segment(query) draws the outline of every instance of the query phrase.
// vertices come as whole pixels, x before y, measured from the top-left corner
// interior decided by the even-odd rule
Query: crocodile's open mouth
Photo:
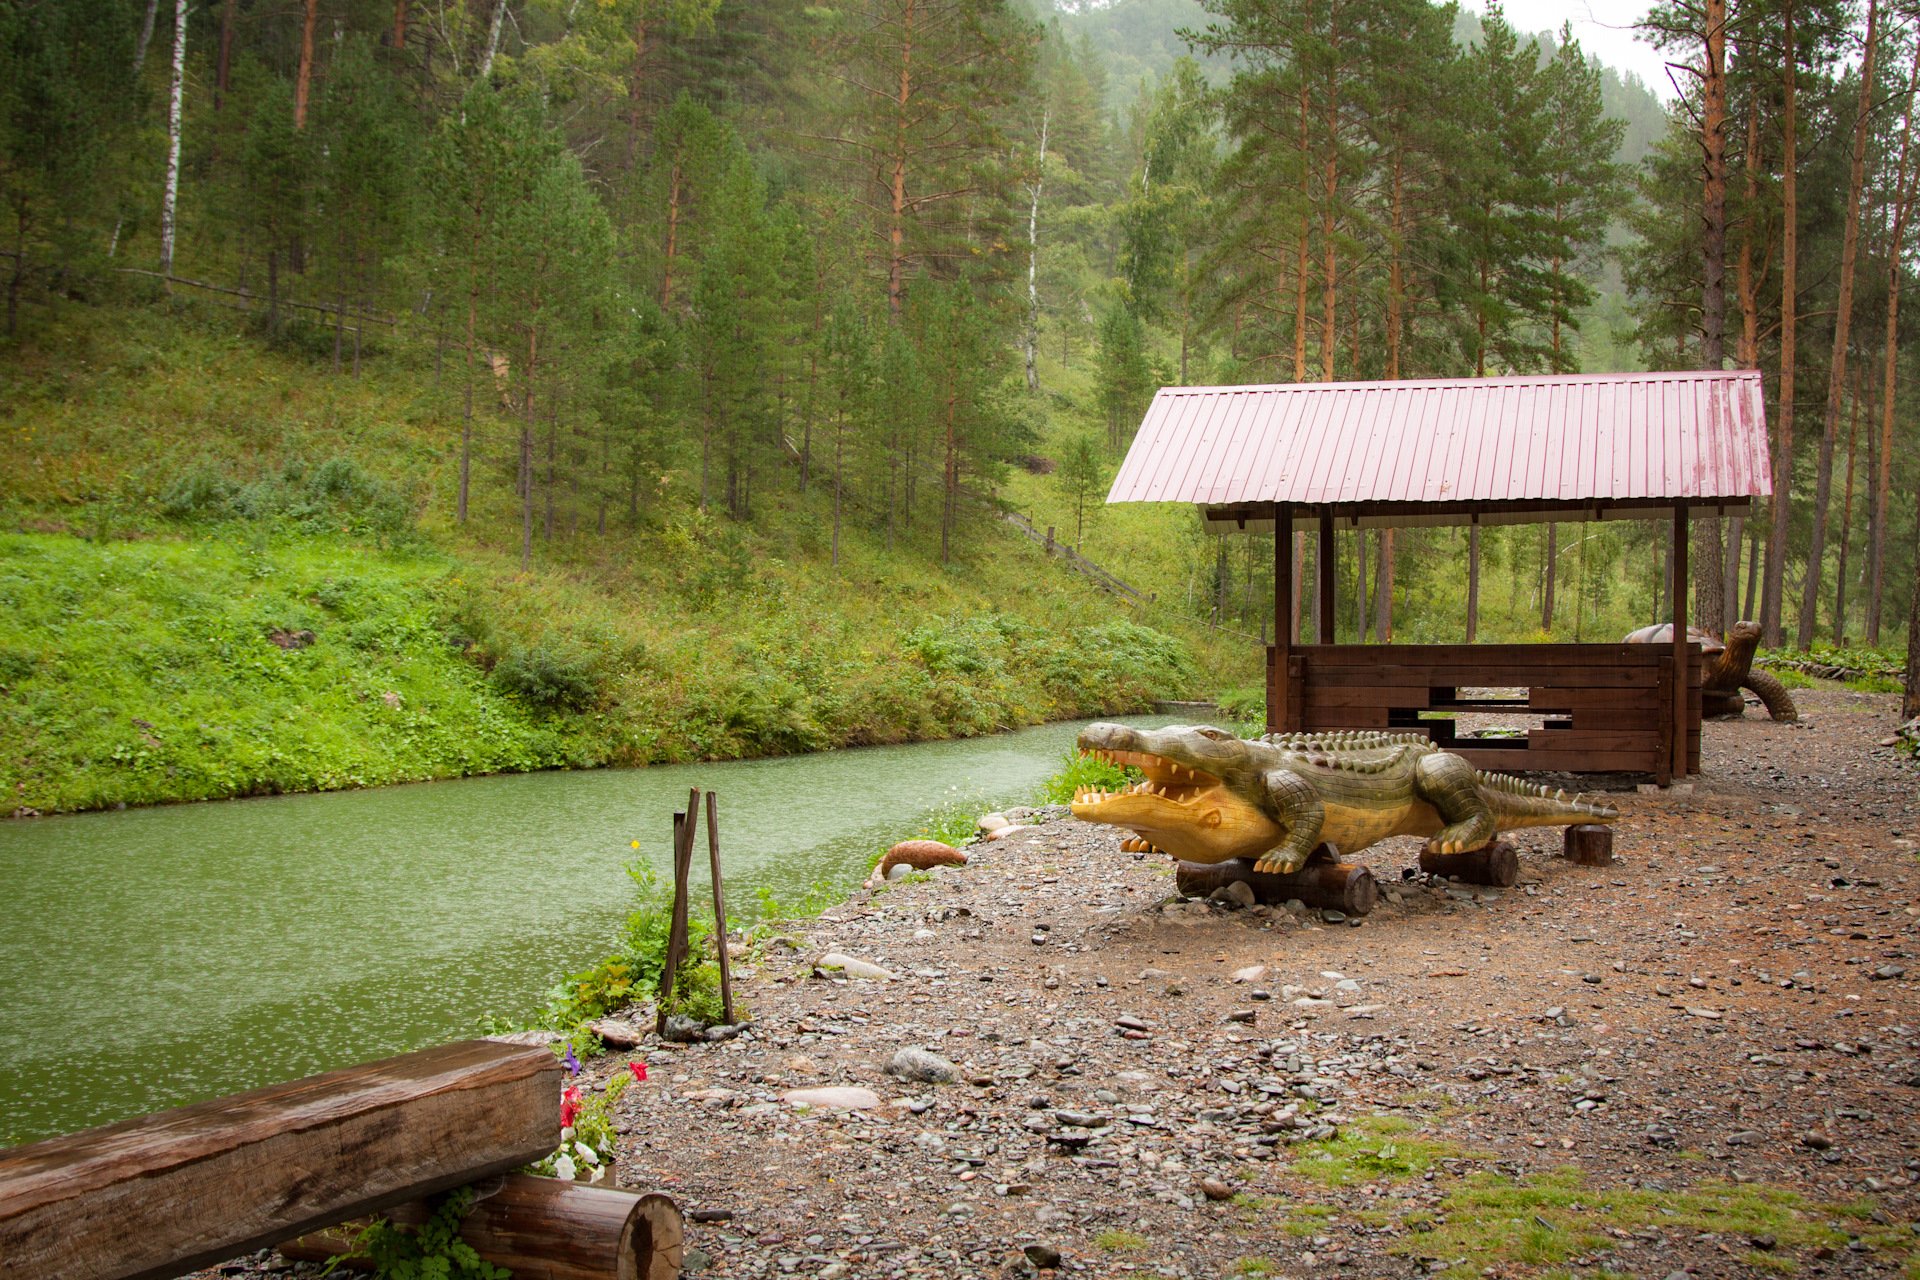
[[[1113,764],[1138,768],[1147,775],[1141,782],[1115,790],[1082,787],[1075,792],[1071,808],[1075,816],[1085,820],[1132,826],[1169,821],[1182,822],[1176,811],[1170,811],[1162,805],[1191,807],[1223,785],[1215,776],[1157,755],[1129,750],[1085,749],[1081,754]],[[1137,837],[1123,841],[1123,851],[1157,851],[1157,846]]]

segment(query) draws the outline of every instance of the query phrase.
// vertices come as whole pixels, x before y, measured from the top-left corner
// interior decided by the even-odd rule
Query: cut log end
[[[1588,866],[1606,866],[1612,863],[1613,832],[1609,826],[1595,824],[1582,824],[1566,827],[1562,855],[1577,865]]]

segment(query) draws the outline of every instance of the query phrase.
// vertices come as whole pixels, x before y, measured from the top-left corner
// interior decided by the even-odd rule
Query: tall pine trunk
[[[294,123],[296,131],[304,129],[309,105],[314,57],[314,34],[317,17],[317,0],[304,0],[300,50],[295,90]]]
[[[1469,571],[1466,606],[1466,626],[1465,641],[1470,644],[1477,640],[1480,580],[1480,526],[1475,522],[1469,526]]]
[[[1726,210],[1726,0],[1705,0],[1704,65],[1701,86],[1701,144],[1704,174],[1702,217],[1702,367],[1716,371],[1723,369],[1726,310],[1725,269]],[[1696,625],[1716,634],[1725,631],[1722,524],[1717,514],[1694,521],[1694,606]]]
[[[1844,647],[1846,643],[1846,609],[1847,571],[1850,545],[1851,517],[1855,472],[1856,443],[1860,416],[1860,380],[1856,374],[1849,420],[1842,517],[1836,571],[1835,598],[1832,619],[1832,631],[1836,647]]]
[[[1889,269],[1886,309],[1881,416],[1876,465],[1873,472],[1868,554],[1865,638],[1868,645],[1879,644],[1882,621],[1883,585],[1891,470],[1898,347],[1898,318],[1907,222],[1913,206],[1919,168],[1910,163],[1914,97],[1920,85],[1920,45],[1917,45],[1906,88],[1894,207],[1885,256]]]
[[[1549,523],[1546,528],[1542,570],[1541,613],[1541,630],[1551,634],[1555,609],[1555,592],[1557,584],[1557,524]]]
[[[1760,162],[1760,145],[1758,92],[1749,92],[1746,108],[1745,203],[1746,211],[1736,269],[1736,288],[1741,315],[1741,330],[1736,360],[1740,368],[1755,369],[1759,364],[1759,340],[1758,285],[1754,273],[1755,242],[1759,221],[1757,214]]]
[[[906,256],[905,231],[907,200],[908,145],[907,138],[908,110],[912,93],[912,59],[916,12],[916,0],[906,0],[901,22],[902,42],[895,112],[895,141],[889,177],[889,198],[887,290],[890,323],[899,323],[904,305]],[[946,559],[946,531],[943,519],[943,564]]]
[[[1781,187],[1783,232],[1778,406],[1774,418],[1776,428],[1772,462],[1773,495],[1762,597],[1762,644],[1773,648],[1781,643],[1785,563],[1792,483],[1797,325],[1798,208],[1797,201],[1797,58],[1794,3],[1789,0],[1783,7],[1784,29]]]
[[[1820,449],[1809,551],[1796,639],[1799,649],[1809,649],[1814,633],[1822,577],[1826,522],[1831,494],[1834,449],[1843,402],[1868,131],[1877,44],[1877,0],[1869,0],[1860,89],[1853,131],[1850,179],[1842,243],[1834,332],[1826,407]]]

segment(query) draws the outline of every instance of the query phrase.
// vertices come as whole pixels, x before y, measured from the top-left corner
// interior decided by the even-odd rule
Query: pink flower
[[[648,1068],[646,1062],[630,1061],[628,1065],[633,1078],[635,1082],[645,1082],[648,1078]]]

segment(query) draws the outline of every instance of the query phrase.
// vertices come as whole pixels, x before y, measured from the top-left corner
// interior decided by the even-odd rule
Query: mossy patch
[[[1403,1180],[1418,1177],[1445,1159],[1458,1158],[1463,1152],[1454,1144],[1419,1136],[1412,1121],[1398,1116],[1377,1115],[1360,1118],[1342,1128],[1334,1138],[1301,1145],[1291,1168],[1294,1173],[1327,1186],[1342,1187],[1360,1183]]]
[[[1395,1251],[1452,1262],[1448,1274],[1471,1275],[1493,1265],[1553,1266],[1615,1246],[1607,1232],[1657,1232],[1672,1236],[1718,1235],[1745,1243],[1770,1237],[1772,1249],[1747,1251],[1747,1265],[1785,1275],[1796,1271],[1801,1253],[1820,1248],[1843,1248],[1855,1235],[1877,1250],[1904,1254],[1912,1248],[1913,1238],[1885,1228],[1868,1236],[1859,1233],[1861,1205],[1822,1204],[1781,1186],[1710,1181],[1688,1188],[1661,1191],[1593,1186],[1579,1169],[1563,1168],[1517,1180],[1480,1172],[1446,1193],[1435,1215],[1410,1214],[1403,1220],[1418,1232]]]

